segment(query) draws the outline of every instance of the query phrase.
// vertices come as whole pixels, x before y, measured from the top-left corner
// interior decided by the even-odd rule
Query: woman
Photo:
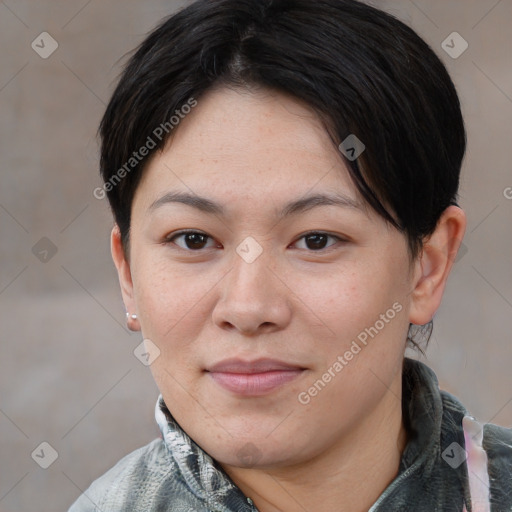
[[[427,337],[467,223],[456,203],[460,169],[465,149],[465,132],[456,90],[439,58],[411,29],[379,10],[352,0],[199,0],[161,24],[142,44],[126,67],[101,123],[101,170],[105,185],[94,193],[108,196],[115,220],[111,243],[130,329],[143,333],[146,359],[161,392],[155,412],[163,436],[124,458],[80,497],[71,510],[204,511],[511,511],[512,431],[497,426],[477,424],[455,397],[439,390],[434,373],[424,365],[404,357],[406,345]]]

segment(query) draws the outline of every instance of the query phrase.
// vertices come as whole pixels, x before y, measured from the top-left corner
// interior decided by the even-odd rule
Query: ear
[[[113,260],[117,270],[120,283],[122,296],[127,312],[127,320],[128,328],[133,331],[140,331],[141,327],[138,319],[131,316],[137,314],[137,309],[133,291],[133,285],[130,266],[121,240],[121,236],[119,228],[116,224],[112,230],[111,235],[111,251]]]
[[[413,286],[411,294],[411,306],[409,312],[409,322],[418,325],[424,325],[432,319],[440,304],[448,277],[464,235],[466,227],[466,217],[463,211],[457,206],[450,206],[442,214],[434,232],[424,244],[421,254],[415,263]]]

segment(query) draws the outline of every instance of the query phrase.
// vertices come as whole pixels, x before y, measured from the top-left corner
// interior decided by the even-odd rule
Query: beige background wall
[[[0,330],[0,512],[64,511],[84,488],[127,453],[157,436],[152,414],[157,391],[148,370],[131,353],[141,339],[125,330],[124,314],[107,242],[112,221],[105,202],[94,198],[91,191],[98,186],[96,128],[120,68],[116,62],[142,39],[157,21],[181,5],[172,0],[67,0],[4,0],[0,2]],[[463,171],[461,203],[470,218],[463,257],[456,263],[428,351],[428,362],[436,371],[444,387],[458,396],[479,420],[512,425],[511,348],[510,320],[512,316],[512,181],[511,164],[512,76],[511,47],[512,0],[397,0],[376,3],[412,25],[435,49],[447,65],[458,87],[467,123],[469,147]],[[31,42],[43,31],[49,32],[60,46],[48,59],[42,59],[31,47]],[[467,50],[455,60],[440,47],[443,40],[455,30],[470,44]],[[41,442],[48,442],[58,453],[58,459],[45,471],[30,456]],[[51,461],[49,448],[38,448],[39,462]]]

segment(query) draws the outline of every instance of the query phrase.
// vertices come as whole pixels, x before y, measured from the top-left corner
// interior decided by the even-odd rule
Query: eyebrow
[[[316,207],[332,205],[347,208],[358,210],[363,210],[361,203],[343,194],[339,193],[325,194],[318,194],[310,195],[288,202],[277,214],[278,218],[281,218],[302,213]],[[151,204],[148,211],[153,211],[165,205],[176,203],[184,204],[192,207],[209,214],[222,216],[225,215],[225,210],[222,205],[210,199],[194,194],[179,192],[169,192]]]

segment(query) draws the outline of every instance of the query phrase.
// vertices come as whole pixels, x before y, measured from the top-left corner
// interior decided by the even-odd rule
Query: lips
[[[256,396],[268,394],[274,391],[295,379],[301,375],[305,369],[301,367],[280,361],[271,359],[260,359],[252,361],[244,361],[240,359],[227,359],[216,364],[206,369],[206,371],[216,383],[226,390],[235,394],[245,396]]]

